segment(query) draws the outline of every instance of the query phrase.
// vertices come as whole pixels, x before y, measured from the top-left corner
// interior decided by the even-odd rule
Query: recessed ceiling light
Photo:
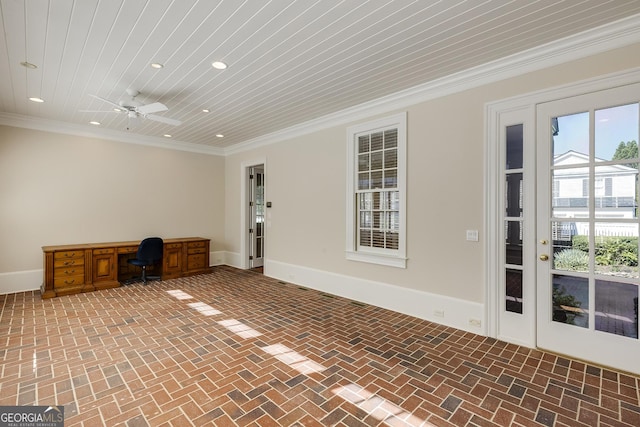
[[[39,68],[34,64],[26,61],[22,62],[20,62],[20,65],[26,68],[31,69],[35,69]]]
[[[169,134],[164,134],[163,136],[167,138],[171,138],[173,136]]]
[[[101,125],[101,123],[97,121],[90,121],[89,123],[93,125]]]
[[[207,113],[211,112],[210,111],[209,109],[203,109],[202,112]]]
[[[118,112],[122,112],[123,110],[119,108],[113,108],[113,111]]]
[[[160,69],[164,67],[163,64],[157,63],[153,63],[152,62],[151,67],[156,69]]]
[[[221,138],[225,137],[224,136],[223,134],[216,134],[216,137]]]
[[[29,100],[33,102],[40,103],[46,102],[44,100],[38,97],[29,97]]]
[[[227,68],[227,64],[223,62],[217,61],[216,61],[212,63],[212,67],[216,69],[222,70]]]

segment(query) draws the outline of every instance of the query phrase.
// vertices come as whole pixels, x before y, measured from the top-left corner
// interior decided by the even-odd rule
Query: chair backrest
[[[138,248],[136,258],[142,260],[148,261],[150,264],[158,262],[162,259],[163,255],[163,239],[158,237],[150,237],[142,240]]]

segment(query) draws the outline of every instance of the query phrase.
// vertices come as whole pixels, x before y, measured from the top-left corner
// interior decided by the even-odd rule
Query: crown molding
[[[221,149],[180,141],[170,140],[154,137],[129,133],[108,129],[98,128],[94,126],[73,124],[36,117],[9,113],[0,112],[0,125],[3,125],[49,132],[108,140],[167,149],[212,155],[224,156],[224,151]]]
[[[226,156],[268,145],[332,127],[343,125],[379,114],[393,112],[416,104],[535,71],[640,42],[640,14],[639,14],[590,30],[555,41],[497,60],[389,95],[275,132],[236,144],[223,150]]]

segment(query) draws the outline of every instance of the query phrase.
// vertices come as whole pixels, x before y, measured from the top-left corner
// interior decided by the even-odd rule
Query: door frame
[[[267,176],[267,162],[265,157],[242,162],[240,169],[240,250],[240,269],[250,269],[249,257],[250,251],[248,225],[250,219],[248,213],[248,203],[250,196],[249,186],[251,185],[248,178],[249,170],[254,167],[262,165],[265,177]],[[263,229],[263,236],[266,245],[266,238],[269,221],[267,212],[267,218],[265,218],[265,225]],[[266,271],[267,260],[265,251],[263,255],[263,265]],[[267,187],[265,184],[264,189],[264,197],[267,201]]]
[[[504,241],[500,238],[503,234],[502,212],[503,204],[502,182],[504,169],[501,155],[504,142],[502,130],[506,122],[512,122],[516,119],[525,125],[525,144],[536,144],[536,105],[542,103],[640,82],[640,67],[623,71],[516,96],[485,104],[485,155],[484,164],[485,224],[486,236],[484,248],[486,265],[485,276],[485,316],[488,336],[512,343],[532,348],[536,348],[536,311],[534,306],[533,315],[526,318],[527,333],[511,333],[500,322],[500,311],[504,297],[501,293],[501,279],[504,268]],[[535,203],[534,211],[528,214],[533,218],[527,224],[524,237],[529,239],[527,245],[532,245],[535,254],[536,246]],[[533,275],[530,283],[536,283],[536,259],[534,254],[532,271],[524,273]],[[535,192],[524,197],[535,199]],[[525,257],[532,252],[525,249]],[[533,289],[533,299],[536,293]]]

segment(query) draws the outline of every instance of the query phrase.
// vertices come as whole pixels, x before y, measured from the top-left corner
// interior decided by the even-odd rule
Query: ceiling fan
[[[168,109],[165,105],[159,102],[155,102],[150,104],[144,104],[135,99],[139,92],[133,89],[127,89],[128,98],[122,99],[117,103],[90,93],[90,96],[106,103],[114,107],[112,111],[96,110],[80,110],[80,112],[105,113],[126,113],[129,120],[128,130],[137,124],[139,118],[143,118],[175,126],[181,125],[182,121],[152,114],[158,112],[167,111]]]

